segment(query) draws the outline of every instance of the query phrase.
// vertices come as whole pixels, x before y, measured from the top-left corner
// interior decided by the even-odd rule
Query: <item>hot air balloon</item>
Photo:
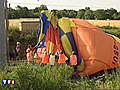
[[[51,53],[52,52],[56,53],[57,52],[61,50],[64,51],[65,55],[69,58],[72,53],[72,51],[75,51],[78,60],[76,61],[78,62],[77,67],[78,75],[91,75],[96,73],[102,70],[108,69],[112,69],[119,66],[120,58],[120,52],[119,47],[120,49],[120,44],[116,39],[116,38],[111,35],[107,34],[97,27],[86,21],[86,20],[74,18],[68,18],[64,17],[60,19],[58,19],[56,13],[48,10],[49,11],[43,11],[41,14],[41,18],[39,22],[40,24],[37,39],[37,44],[39,48],[46,48],[47,52]]]

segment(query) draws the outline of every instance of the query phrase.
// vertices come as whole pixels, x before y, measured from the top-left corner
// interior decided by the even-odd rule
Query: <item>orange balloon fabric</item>
[[[119,59],[120,55],[120,43],[116,41],[113,37],[105,33],[101,30],[88,22],[84,20],[80,19],[73,19],[71,20],[75,23],[76,27],[71,29],[73,30],[72,31],[74,38],[79,54],[79,55],[84,61],[85,66],[84,70],[80,72],[78,70],[78,74],[81,75],[90,75],[102,70],[107,69],[111,69],[119,66],[120,58]]]

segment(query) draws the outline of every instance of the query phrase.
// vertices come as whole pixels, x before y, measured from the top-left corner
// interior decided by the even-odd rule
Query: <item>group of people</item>
[[[52,67],[57,64],[61,65],[59,64],[65,64],[66,63],[66,59],[67,61],[68,59],[62,51],[58,53],[57,54],[56,56],[53,52],[51,53],[47,53],[47,51],[45,51],[43,55],[42,56],[42,57],[39,61],[41,62],[43,66],[48,64]],[[26,51],[27,53],[27,58],[28,62],[32,60],[34,58],[33,53],[33,52],[35,48],[35,47],[32,48],[29,44],[28,47]],[[77,56],[76,56],[74,51],[73,51],[71,56],[70,57],[70,65],[75,66],[77,65]],[[35,59],[34,61],[36,61]]]
[[[21,60],[21,55],[22,51],[21,50],[21,46],[20,42],[16,42],[16,49],[15,47],[16,51],[16,60]],[[30,57],[32,58],[32,56],[31,56],[34,49],[35,51],[35,47],[32,47],[30,44],[29,46],[28,44],[27,49],[26,51],[29,57],[29,58],[26,58],[30,60]]]
[[[28,62],[33,61],[36,63],[37,62],[41,62],[42,64],[41,65],[43,66],[48,64],[52,67],[56,65],[56,64],[59,65],[64,65],[68,59],[62,51],[57,53],[56,56],[53,52],[51,53],[47,53],[47,52],[46,50],[42,56],[42,58],[38,58],[38,55],[34,52],[36,52],[36,47],[35,46],[33,47],[30,45],[28,45],[26,51],[27,53],[26,57],[27,55],[27,60]],[[73,51],[70,57],[69,56],[70,61],[70,65],[74,67],[74,69],[77,65],[77,57],[74,51]],[[15,59],[20,59],[20,53],[21,51],[20,42],[17,42],[16,49],[17,54],[17,58]]]
[[[53,53],[49,53],[45,52],[44,54],[41,62],[43,65],[50,64],[51,68],[52,67],[56,64],[64,64],[66,62],[67,58],[63,52],[61,52],[56,55]]]
[[[52,68],[56,63],[58,64],[62,64],[66,63],[66,59],[67,61],[68,59],[62,51],[56,54],[58,55],[53,54],[55,53],[47,53],[47,51],[45,51],[43,57],[42,55],[41,61],[42,65],[50,64]],[[30,60],[31,62],[34,57],[33,55],[35,55],[34,50],[35,52],[35,47],[33,47],[30,45],[28,45],[27,48],[26,53],[27,51],[27,59],[28,63]],[[73,51],[71,56],[70,57],[70,65],[75,66],[77,65],[77,56],[76,56],[74,51]],[[20,50],[21,52],[20,42],[17,42],[16,49],[17,55],[16,59],[20,59]]]

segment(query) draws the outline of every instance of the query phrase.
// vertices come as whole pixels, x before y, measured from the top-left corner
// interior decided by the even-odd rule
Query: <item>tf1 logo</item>
[[[8,84],[9,85],[14,85],[15,84],[15,80],[13,79],[2,79],[2,84],[4,85]]]

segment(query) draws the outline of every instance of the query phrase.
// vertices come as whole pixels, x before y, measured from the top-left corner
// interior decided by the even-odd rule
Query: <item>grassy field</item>
[[[71,79],[71,75],[73,70],[73,68],[67,65],[61,66],[57,66],[52,68],[48,66],[41,66],[41,64],[35,64],[29,63],[31,64],[25,63],[20,63],[16,65],[12,64],[8,66],[3,70],[1,71],[0,69],[0,81],[2,81],[2,79],[14,79],[15,81],[15,85],[2,85],[2,83],[0,83],[0,90],[35,90],[41,89],[44,90],[53,90],[51,89],[59,90],[82,89],[120,89],[120,70],[119,66],[116,70],[109,74],[107,71],[101,76],[89,78],[88,76],[84,77],[78,77],[75,79]]]
[[[112,26],[114,27],[108,26],[97,26],[104,31],[104,32],[115,36],[119,38],[120,40],[120,27],[118,27]]]
[[[120,20],[86,20],[89,22],[97,26],[109,26],[107,25],[111,26],[120,27]],[[19,22],[24,21],[38,21],[40,19],[38,18],[22,18],[20,19],[9,19],[9,26],[19,26]]]
[[[96,26],[109,26],[116,27],[120,27],[120,20],[87,20],[87,21]]]
[[[13,26],[18,27],[20,22],[25,21],[38,21],[40,19],[38,18],[22,18],[18,19],[9,19],[9,26]]]

